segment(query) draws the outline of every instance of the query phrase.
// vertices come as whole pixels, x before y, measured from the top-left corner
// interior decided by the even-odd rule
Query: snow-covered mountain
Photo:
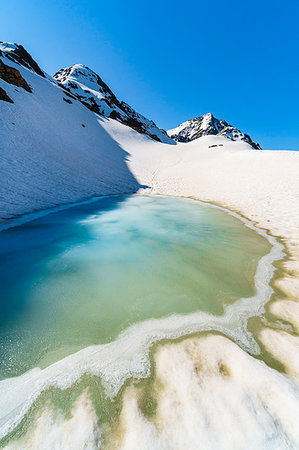
[[[212,113],[208,113],[196,118],[192,119],[185,122],[173,129],[168,130],[167,132],[170,137],[178,142],[188,142],[206,135],[212,135],[223,136],[233,141],[245,141],[255,149],[261,149],[258,143],[252,141],[249,135],[243,133],[239,130],[226,122],[225,120],[215,118]]]
[[[44,72],[21,45],[0,42],[0,222],[22,214],[88,198],[99,195],[135,192],[143,187],[152,187],[157,173],[164,167],[171,166],[182,158],[184,153],[186,158],[194,151],[201,155],[204,148],[210,153],[210,147],[218,146],[220,151],[250,150],[249,140],[240,138],[238,142],[232,142],[218,129],[209,136],[203,136],[200,142],[194,141],[188,145],[176,143],[152,122],[139,114],[123,102],[119,102],[99,76],[86,67],[79,65],[60,71],[54,78]],[[214,158],[216,152],[211,152]]]
[[[41,69],[31,56],[24,48],[22,45],[16,44],[0,41],[0,56],[4,56],[11,61],[21,65],[41,76],[46,78],[46,74]]]
[[[63,68],[54,75],[54,79],[83,103],[88,108],[94,112],[115,119],[141,133],[147,134],[154,139],[162,142],[171,143],[171,139],[168,136],[165,130],[158,128],[155,123],[137,112],[125,102],[119,101],[107,85],[103,81],[100,76],[87,67],[81,64],[76,64],[67,68]]]
[[[138,141],[160,145],[147,136],[138,133],[129,127],[121,124],[114,120],[97,115],[88,109],[73,95],[59,86],[56,80],[43,72],[20,45],[0,43],[0,221],[26,213],[88,198],[99,195],[135,192],[141,187],[129,168],[127,162],[129,155],[105,129],[103,124],[111,125],[115,123],[127,135]]]

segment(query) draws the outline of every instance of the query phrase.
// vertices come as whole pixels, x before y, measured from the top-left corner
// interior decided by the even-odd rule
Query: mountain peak
[[[56,73],[55,72],[54,78],[59,79],[62,83],[62,81],[65,82],[74,76],[77,80],[81,77],[85,78],[91,76],[97,77],[97,74],[88,67],[82,64],[78,63],[77,63],[70,66],[69,67],[63,68]]]
[[[81,86],[86,92],[87,89],[102,93],[109,94],[109,96],[113,96],[112,92],[99,76],[92,70],[88,67],[82,64],[77,64],[64,68],[63,68],[54,74],[53,78],[57,80],[60,84],[73,90],[77,89]]]
[[[251,139],[249,135],[242,133],[241,131],[229,124],[224,120],[215,118],[212,113],[207,113],[205,114],[182,123],[182,124],[175,128],[167,131],[169,137],[179,142],[189,142],[206,135],[214,135],[223,136],[233,141],[246,141],[252,148],[257,149],[261,148],[258,144]]]
[[[119,101],[115,95],[100,77],[100,76],[88,67],[82,64],[75,64],[71,66],[60,70],[52,77],[65,89],[66,89],[79,100],[88,108],[94,112],[114,119],[134,129],[140,133],[146,134],[155,140],[170,143],[174,142],[170,139],[165,131],[157,127],[155,123],[137,112],[123,101]]]
[[[25,50],[23,46],[19,44],[0,41],[0,57],[2,53],[9,59],[13,62],[19,64],[45,78],[45,73],[41,70],[37,63],[33,59],[29,53]]]

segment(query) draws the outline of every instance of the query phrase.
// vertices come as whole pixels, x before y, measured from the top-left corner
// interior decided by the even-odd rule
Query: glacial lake
[[[223,314],[225,305],[230,305],[242,297],[251,297],[254,293],[254,277],[259,259],[269,251],[270,245],[266,239],[244,225],[241,221],[221,210],[186,199],[133,195],[100,198],[92,203],[78,205],[62,211],[54,212],[22,225],[0,232],[0,290],[1,306],[0,339],[0,375],[2,379],[20,375],[35,367],[43,368],[85,347],[111,342],[124,330],[136,323],[151,318],[161,318],[175,313],[185,315],[195,311],[203,311],[216,315]]]

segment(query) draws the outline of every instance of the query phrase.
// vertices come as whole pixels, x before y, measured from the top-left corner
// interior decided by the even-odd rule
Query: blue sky
[[[265,148],[282,149],[299,149],[299,1],[258,0],[244,1],[237,0],[189,1],[159,1],[116,0],[112,1],[54,0],[47,1],[21,0],[0,1],[0,18],[1,40],[21,43],[48,73],[52,74],[61,68],[76,63],[83,63],[97,72],[121,100],[125,100],[138,111],[151,118],[160,126],[166,129],[171,128],[188,119],[210,112],[236,126],[249,134]]]

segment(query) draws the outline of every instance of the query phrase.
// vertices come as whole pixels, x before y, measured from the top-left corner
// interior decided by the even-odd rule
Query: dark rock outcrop
[[[72,104],[72,101],[69,99],[63,97],[63,101],[64,101],[69,104]]]
[[[16,86],[21,87],[24,89],[28,92],[32,92],[31,88],[30,87],[24,79],[18,70],[14,68],[7,65],[0,60],[0,78],[7,82]]]
[[[10,103],[14,103],[12,99],[8,96],[5,90],[0,87],[0,100],[5,101]]]

